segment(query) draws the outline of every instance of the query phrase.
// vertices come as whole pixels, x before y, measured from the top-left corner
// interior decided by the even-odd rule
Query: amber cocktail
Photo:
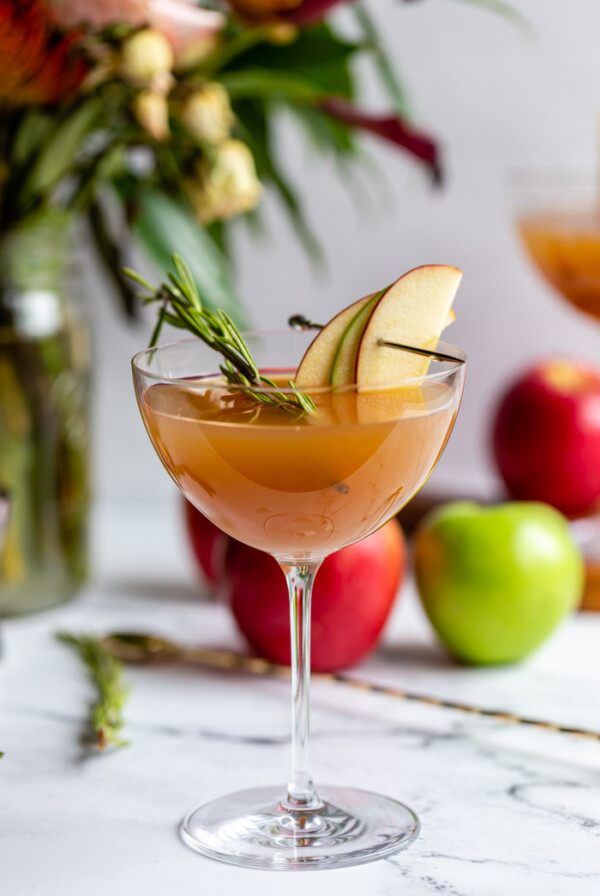
[[[402,849],[418,834],[419,822],[412,811],[392,798],[341,787],[314,788],[308,756],[308,697],[310,641],[310,593],[314,577],[324,556],[371,533],[393,516],[424,483],[441,455],[457,414],[464,378],[464,357],[457,349],[445,348],[454,360],[432,362],[427,376],[373,387],[316,387],[310,391],[318,413],[301,415],[279,407],[264,407],[241,388],[227,385],[215,369],[214,353],[198,340],[188,340],[140,352],[133,363],[138,402],[149,436],[163,464],[187,498],[229,535],[275,556],[288,580],[291,612],[293,712],[292,771],[287,790],[263,786],[218,799],[191,812],[183,822],[182,837],[189,846],[206,855],[235,864],[274,869],[336,867],[367,862]],[[285,389],[314,333],[253,334],[246,338],[260,369]]]
[[[518,227],[521,238],[531,258],[550,284],[576,308],[600,320],[600,192],[596,178],[579,171],[545,172],[520,175],[516,183],[516,196],[518,207]]]

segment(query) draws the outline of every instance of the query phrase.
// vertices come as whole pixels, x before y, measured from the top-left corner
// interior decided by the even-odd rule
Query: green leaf
[[[483,7],[505,18],[525,33],[533,33],[533,27],[530,21],[517,9],[502,0],[460,0],[460,2],[465,2]]]
[[[254,68],[250,70],[225,72],[219,75],[218,80],[228,91],[232,99],[243,98],[259,98],[282,99],[295,103],[310,104],[316,104],[325,99],[330,93],[312,83],[306,76],[292,72],[280,71],[273,71],[266,69]]]
[[[235,68],[244,68],[255,67],[293,70],[307,70],[313,67],[347,60],[361,48],[360,44],[343,40],[336,36],[329,26],[321,25],[316,27],[302,29],[294,41],[286,45],[262,44],[251,49],[236,59]]]
[[[269,33],[268,27],[260,26],[245,28],[238,30],[226,29],[227,37],[218,47],[203,60],[198,69],[198,76],[200,80],[213,79],[216,72],[235,64],[235,60],[257,44],[263,44]],[[196,79],[192,74],[189,79],[193,83]]]
[[[288,213],[292,224],[300,241],[313,261],[320,265],[324,264],[324,257],[320,246],[305,218],[301,203],[292,187],[277,164],[272,151],[269,123],[264,105],[253,101],[241,101],[234,105],[235,112],[245,132],[245,138],[252,151],[256,163],[258,176],[263,182],[272,184],[278,192]]]
[[[227,70],[252,70],[256,69],[277,71],[283,76],[292,73],[306,77],[315,87],[350,98],[353,92],[353,86],[348,64],[352,56],[363,48],[360,44],[347,42],[337,37],[329,26],[321,25],[316,27],[302,29],[293,43],[283,46],[278,46],[266,43],[251,49],[233,61]]]
[[[230,251],[228,239],[229,235],[229,230],[227,222],[220,220],[216,220],[206,225],[206,229],[212,239],[226,260],[230,262]],[[246,217],[252,213],[247,211]]]
[[[339,157],[346,157],[355,156],[357,152],[357,144],[352,129],[343,123],[324,113],[317,107],[295,105],[289,107],[292,114],[299,120],[312,144],[319,153],[335,151]]]
[[[361,2],[353,4],[352,9],[365,37],[368,47],[371,52],[381,80],[393,104],[395,111],[402,116],[410,117],[411,112],[407,94],[399,79],[395,70],[383,48],[383,43],[373,20],[365,5]]]
[[[94,155],[87,158],[73,169],[71,181],[73,187],[71,197],[69,201],[69,208],[76,212],[84,210],[94,198],[95,191],[112,182],[116,192],[118,192],[118,185],[123,177],[127,172],[127,154],[124,146],[118,144],[105,147]]]
[[[75,157],[85,137],[96,125],[102,103],[101,98],[90,98],[80,105],[63,120],[48,138],[31,171],[26,183],[26,188],[30,194],[42,194],[52,187],[69,172],[73,165]]]
[[[352,99],[355,93],[353,81],[348,66],[344,63],[314,65],[304,71],[307,77],[309,77],[312,83],[331,94],[342,96],[347,99]]]
[[[264,219],[264,215],[261,212],[260,206],[257,207],[248,212],[244,216],[244,223],[251,234],[256,240],[267,240],[269,237],[269,229]]]
[[[26,163],[33,152],[41,148],[52,128],[54,119],[47,114],[34,109],[26,114],[18,129],[13,144],[12,159],[15,164],[20,166]]]
[[[128,279],[123,275],[124,261],[120,246],[112,236],[104,211],[100,202],[96,197],[90,201],[88,209],[88,218],[90,226],[90,231],[93,238],[99,255],[122,303],[122,307],[127,317],[135,318],[138,308],[137,297]]]
[[[301,203],[295,191],[285,176],[274,165],[271,177],[271,181],[277,190],[288,213],[291,222],[298,238],[314,263],[323,268],[325,262],[325,257],[322,249],[306,220]]]
[[[172,266],[172,256],[177,254],[185,257],[203,299],[210,308],[224,310],[242,327],[248,327],[248,320],[236,297],[231,270],[227,260],[210,235],[196,220],[186,206],[157,191],[143,191],[137,198],[138,211],[133,223],[133,232],[164,280]]]

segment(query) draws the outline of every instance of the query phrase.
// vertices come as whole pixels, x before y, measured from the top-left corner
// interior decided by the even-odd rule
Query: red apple
[[[199,568],[204,577],[209,585],[216,587],[222,579],[225,551],[229,537],[189,502],[189,501],[184,500],[184,508],[187,532],[190,543]]]
[[[404,573],[405,547],[402,531],[396,520],[392,520],[379,530],[356,544],[344,548],[325,559],[316,577],[313,591],[311,668],[315,671],[335,671],[355,664],[375,647],[391,609]],[[289,605],[283,573],[274,559],[262,552],[230,539],[225,557],[225,590],[238,625],[254,650],[260,655],[279,663],[290,664],[289,624]]]
[[[539,364],[520,377],[506,392],[497,409],[493,429],[493,452],[501,475],[511,495],[519,499],[543,501],[571,516],[587,511],[600,497],[600,371],[579,360],[569,359],[550,359]]]

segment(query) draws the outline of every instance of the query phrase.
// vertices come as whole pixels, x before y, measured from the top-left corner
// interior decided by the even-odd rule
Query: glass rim
[[[568,185],[586,185],[590,184],[599,185],[599,169],[592,164],[555,165],[537,166],[532,164],[513,166],[506,169],[506,179],[509,185],[514,188],[553,187]]]
[[[442,359],[431,356],[430,361],[439,364],[448,364],[448,367],[419,376],[409,377],[369,384],[350,383],[337,385],[330,384],[291,388],[287,386],[252,386],[253,391],[265,394],[277,393],[292,394],[300,389],[312,395],[356,391],[360,390],[394,388],[420,385],[445,379],[465,366],[467,359],[466,352],[452,344],[440,341],[432,351],[442,350],[450,357]],[[136,353],[131,360],[133,370],[146,378],[159,382],[185,386],[200,385],[205,381],[222,375],[216,364],[214,370],[197,374],[198,380],[195,384],[189,377],[179,377],[156,373],[141,366],[143,358],[155,352],[193,343],[209,348],[198,337],[192,337],[176,340],[143,349]],[[267,331],[243,331],[242,337],[292,336],[298,332],[292,329]],[[248,386],[224,383],[211,383],[211,388],[232,392],[246,390]],[[408,351],[398,347],[397,351]],[[315,327],[315,335],[320,331]]]

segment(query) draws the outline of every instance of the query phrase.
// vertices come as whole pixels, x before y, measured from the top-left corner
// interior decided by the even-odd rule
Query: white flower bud
[[[124,78],[136,84],[147,86],[153,85],[156,81],[165,82],[170,81],[170,74],[174,64],[174,57],[170,43],[161,32],[148,28],[137,32],[124,41],[122,48],[121,65],[121,72]]]
[[[189,96],[182,107],[182,120],[184,124],[191,133],[199,142],[213,145],[217,145],[225,141],[234,122],[234,116],[231,108],[227,91],[219,83],[208,83]]]
[[[200,64],[214,52],[217,50],[222,42],[217,32],[212,34],[200,35],[193,40],[181,47],[175,47],[175,69],[180,72],[184,72]]]
[[[283,46],[293,43],[297,39],[299,32],[298,26],[289,23],[283,22],[274,22],[269,24],[267,32],[267,38],[271,44]]]
[[[203,160],[198,167],[198,181],[190,184],[190,197],[198,217],[202,223],[207,224],[215,220],[226,220],[253,209],[258,202],[262,193],[262,187],[257,177],[253,157],[247,145],[238,140],[229,139],[219,146],[211,160]]]
[[[169,136],[169,114],[167,101],[164,94],[146,90],[137,94],[133,102],[133,112],[140,125],[157,141],[165,141]]]

